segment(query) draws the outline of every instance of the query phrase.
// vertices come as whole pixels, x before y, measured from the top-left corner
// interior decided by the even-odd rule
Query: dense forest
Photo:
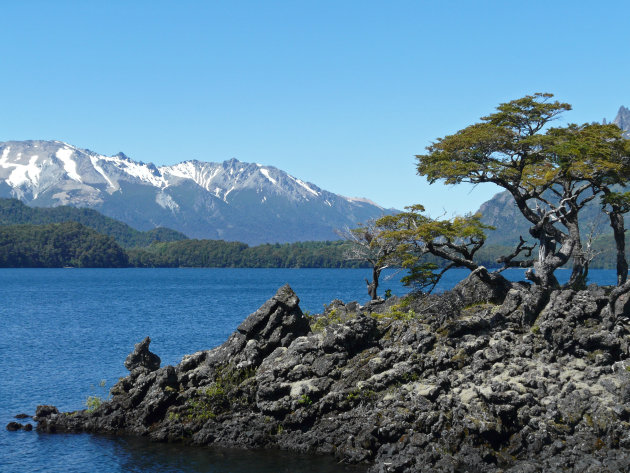
[[[61,223],[70,221],[79,223],[104,235],[114,238],[118,244],[125,248],[144,247],[157,242],[186,240],[186,235],[171,229],[160,227],[146,231],[139,231],[124,223],[106,216],[92,209],[63,206],[49,208],[29,207],[19,200],[0,198],[0,225],[8,225],[25,224],[40,225],[54,223]]]
[[[251,246],[240,242],[189,239],[179,232],[163,228],[142,232],[90,209],[81,209],[67,206],[52,208],[32,208],[15,199],[0,199],[0,267],[216,267],[279,268],[342,268],[369,267],[368,262],[346,259],[351,243],[343,240],[333,241],[319,241]],[[615,268],[615,246],[611,235],[602,235],[595,239],[592,246],[593,259],[591,268]],[[493,245],[482,247],[475,256],[476,262],[490,268],[496,267],[496,258],[511,251],[511,247]],[[428,254],[423,260],[442,266],[444,261]],[[630,247],[630,234],[625,240]]]
[[[101,234],[76,222],[66,222],[43,225],[20,225],[0,226],[0,267],[124,267],[128,266],[128,257],[124,250],[110,237]]]
[[[0,199],[0,267],[206,267],[295,268],[302,267],[325,268],[358,267],[366,263],[345,260],[344,254],[349,244],[343,241],[327,242],[301,242],[290,244],[267,244],[251,247],[243,243],[218,240],[190,240],[183,234],[164,227],[142,232],[114,219],[105,216],[94,210],[64,206],[52,208],[31,208],[16,199]]]
[[[137,267],[209,267],[290,268],[335,268],[366,267],[366,262],[347,261],[343,255],[350,244],[344,241],[304,242],[279,244],[266,244],[250,247],[246,244],[238,242],[229,242],[218,240],[185,240],[183,241],[154,244],[147,248],[129,250],[129,265]]]

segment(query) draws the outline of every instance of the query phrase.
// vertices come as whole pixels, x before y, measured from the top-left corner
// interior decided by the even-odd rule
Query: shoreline
[[[625,321],[609,328],[612,318],[604,313],[604,289],[592,287],[585,291],[554,291],[548,301],[527,284],[512,283],[504,287],[490,287],[468,280],[451,292],[407,302],[395,299],[362,307],[334,300],[323,314],[307,320],[299,308],[297,296],[286,286],[246,320],[222,347],[186,356],[179,365],[160,368],[146,338],[126,360],[130,375],[112,388],[112,398],[93,410],[64,414],[38,409],[38,431],[122,432],[149,437],[158,441],[171,441],[183,437],[193,444],[236,445],[244,447],[271,447],[332,455],[340,462],[371,464],[370,471],[410,471],[422,464],[447,472],[445,461],[474,465],[482,471],[522,467],[533,453],[540,457],[539,464],[550,466],[559,459],[573,465],[570,445],[586,439],[593,445],[582,456],[590,461],[629,462],[629,444],[620,430],[630,414],[622,401],[630,375],[625,369],[628,352]],[[575,418],[566,415],[565,397],[574,402]],[[602,400],[580,397],[586,391],[598,391]],[[532,426],[544,424],[546,436]],[[438,447],[442,453],[436,457],[430,455]],[[546,383],[554,389],[539,392]],[[571,339],[575,346],[566,348]]]

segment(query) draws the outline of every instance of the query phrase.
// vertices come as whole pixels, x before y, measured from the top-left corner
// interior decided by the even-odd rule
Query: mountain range
[[[219,163],[190,160],[166,167],[135,161],[122,153],[106,156],[59,141],[41,141],[11,141],[0,143],[0,197],[18,198],[29,206],[38,207],[70,206],[91,208],[140,230],[150,230],[157,227],[172,228],[192,238],[221,239],[251,244],[336,239],[335,229],[351,226],[391,212],[366,199],[346,197],[329,192],[274,167],[242,162],[233,159]]]
[[[396,210],[383,208],[367,199],[346,197],[329,192],[274,167],[253,163],[246,163],[233,159],[220,163],[191,160],[168,166],[158,166],[133,160],[122,153],[106,156],[59,141],[11,141],[0,143],[0,197],[15,197],[32,207],[52,207],[63,206],[82,207],[93,209],[142,231],[150,231],[159,227],[173,228],[177,232],[162,229],[159,234],[136,235],[124,230],[127,246],[133,246],[139,242],[185,238],[220,239],[252,244],[336,239],[335,229],[350,227]],[[507,192],[500,192],[480,207],[483,221],[497,228],[488,234],[488,245],[512,245],[519,235],[528,236],[528,224]],[[613,121],[630,137],[630,110],[622,105]],[[588,224],[597,223],[597,202],[584,211]],[[600,222],[602,234],[609,232],[605,222]],[[39,218],[48,223],[51,214],[42,214]]]

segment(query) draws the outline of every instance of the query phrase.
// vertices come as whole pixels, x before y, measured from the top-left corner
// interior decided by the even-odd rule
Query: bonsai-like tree
[[[630,145],[623,138],[620,129],[613,125],[571,125],[553,128],[549,126],[557,116],[572,108],[569,104],[551,101],[552,94],[539,93],[498,105],[496,112],[454,134],[438,139],[426,149],[428,153],[416,156],[418,174],[426,177],[430,183],[441,181],[447,184],[468,183],[493,183],[508,191],[514,199],[519,210],[530,223],[529,233],[538,243],[538,258],[518,261],[518,255],[531,253],[532,248],[521,241],[512,254],[503,257],[503,262],[512,266],[531,267],[525,277],[545,288],[550,289],[559,286],[553,272],[573,258],[573,270],[568,284],[572,286],[583,285],[588,268],[582,245],[579,222],[580,211],[592,200],[611,191],[611,185],[627,183],[629,174],[628,159],[630,155]],[[605,202],[618,228],[618,216],[626,209],[622,206],[614,207],[609,197]]]
[[[378,227],[384,229],[381,236],[384,241],[391,242],[396,249],[395,261],[410,272],[401,280],[404,284],[418,290],[429,288],[429,292],[435,287],[445,272],[454,267],[464,267],[473,271],[482,269],[480,276],[487,276],[487,271],[474,261],[474,255],[483,246],[485,239],[485,230],[494,228],[482,223],[480,214],[457,217],[450,219],[434,219],[424,214],[425,209],[421,204],[408,207],[406,212],[383,217],[376,222]],[[436,264],[426,259],[430,254],[448,262],[438,273]]]

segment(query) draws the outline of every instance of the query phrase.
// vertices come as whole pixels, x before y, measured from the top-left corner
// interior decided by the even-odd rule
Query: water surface
[[[8,432],[3,428],[18,412],[33,414],[38,404],[53,404],[65,411],[84,408],[85,399],[91,395],[106,397],[108,388],[127,373],[122,363],[133,345],[148,335],[152,338],[151,350],[161,357],[162,365],[179,363],[183,355],[217,346],[231,334],[244,318],[272,296],[281,285],[289,283],[300,297],[302,310],[318,314],[333,298],[364,303],[368,300],[364,278],[370,277],[370,271],[362,269],[0,269],[0,381],[0,471],[80,472],[84,471],[139,472],[304,472],[323,473],[343,471],[332,459],[272,451],[239,451],[154,444],[141,439],[86,435],[48,435],[31,432]],[[438,290],[449,289],[468,273],[464,269],[447,272]],[[590,282],[614,284],[615,271],[594,270]],[[388,288],[398,295],[406,293],[397,278],[381,280],[381,293]],[[512,270],[505,273],[511,279],[522,279],[522,270]],[[559,278],[566,281],[569,271],[559,271]]]

